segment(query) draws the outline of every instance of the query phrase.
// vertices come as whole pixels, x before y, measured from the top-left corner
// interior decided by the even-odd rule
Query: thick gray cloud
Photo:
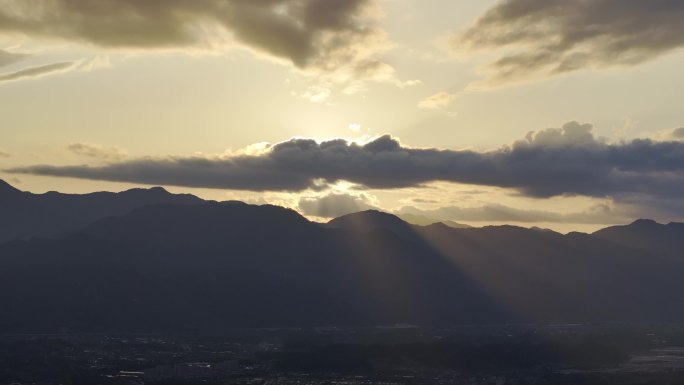
[[[675,129],[674,129],[672,133],[672,136],[679,139],[681,138],[684,139],[684,127],[679,128]]]
[[[72,62],[61,62],[40,66],[27,68],[11,73],[0,75],[0,83],[17,80],[36,78],[49,75],[55,73],[66,71],[74,67],[76,63]]]
[[[491,64],[492,76],[486,83],[493,85],[524,79],[534,75],[551,75],[589,68],[637,65],[684,46],[684,2],[676,0],[504,0],[499,2],[478,19],[471,27],[455,36],[453,42],[457,48],[492,49],[512,49]]]
[[[17,34],[44,39],[59,39],[90,44],[102,47],[147,49],[164,48],[206,48],[223,43],[228,34],[248,46],[276,57],[286,59],[300,68],[335,71],[342,67],[352,71],[365,72],[381,66],[373,55],[384,48],[384,32],[373,24],[368,14],[374,0],[166,0],[162,1],[144,0],[0,0],[0,34]]]
[[[598,205],[587,211],[567,214],[541,210],[524,210],[498,204],[489,204],[478,207],[445,207],[429,210],[424,210],[413,207],[403,207],[399,213],[419,215],[453,221],[478,222],[489,222],[550,223],[602,224],[607,224],[625,222],[631,218],[625,217],[621,213],[615,212],[608,205]]]
[[[274,145],[261,155],[244,155],[228,157],[193,157],[145,158],[113,163],[103,166],[61,166],[39,165],[12,169],[7,172],[150,184],[260,191],[272,190],[287,191],[300,191],[320,185],[321,180],[331,183],[344,180],[370,188],[391,189],[416,186],[435,181],[445,181],[510,188],[528,196],[541,197],[564,195],[581,195],[598,197],[640,194],[663,197],[679,197],[684,189],[684,142],[657,142],[646,138],[612,145],[594,137],[591,125],[571,122],[558,129],[548,129],[528,134],[526,138],[494,151],[484,152],[409,148],[387,134],[363,145],[350,143],[340,139],[319,143],[313,140],[295,139]]]
[[[302,213],[306,215],[328,218],[333,218],[348,214],[377,208],[372,205],[363,197],[345,194],[332,193],[321,197],[307,198],[300,198],[298,206]]]
[[[7,66],[18,62],[24,60],[31,55],[25,54],[13,53],[0,49],[0,67]]]

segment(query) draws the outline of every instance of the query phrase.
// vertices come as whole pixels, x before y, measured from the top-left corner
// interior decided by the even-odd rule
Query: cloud
[[[503,0],[493,6],[470,27],[454,36],[452,42],[455,49],[499,49],[504,51],[500,57],[487,67],[492,76],[475,86],[490,87],[527,80],[532,78],[552,76],[579,70],[623,66],[633,66],[653,59],[684,46],[684,2],[676,0],[655,0],[649,1],[629,0]]]
[[[299,98],[307,100],[312,103],[325,104],[329,103],[330,98],[332,94],[332,90],[328,87],[317,85],[315,86],[310,86],[307,91],[300,93],[293,92],[293,95]]]
[[[146,50],[159,49],[176,49],[211,50],[224,47],[236,41],[256,52],[290,62],[299,69],[323,73],[334,73],[338,76],[369,78],[386,76],[394,70],[377,58],[378,54],[390,47],[385,32],[376,25],[377,14],[375,0],[176,0],[154,1],[128,0],[55,0],[51,1],[3,0],[0,9],[0,35],[22,35],[41,40],[59,40],[92,45],[105,48]]]
[[[348,214],[377,208],[370,203],[370,199],[364,195],[355,195],[335,193],[331,193],[320,197],[305,197],[300,199],[298,205],[301,212],[306,215],[327,218],[333,218]]]
[[[5,157],[9,157],[12,155],[8,152],[7,152],[0,148],[0,158]]]
[[[126,153],[119,149],[111,147],[104,147],[96,144],[80,143],[73,143],[67,146],[67,149],[75,154],[86,157],[105,160],[121,160],[126,158]]]
[[[684,127],[682,127],[680,128],[674,129],[672,132],[672,137],[679,139],[684,139]]]
[[[38,165],[7,170],[7,172],[148,184],[258,191],[301,191],[316,187],[320,182],[331,183],[346,181],[372,189],[392,189],[420,186],[431,182],[442,181],[513,189],[524,195],[535,197],[547,197],[563,195],[579,195],[595,197],[618,196],[622,194],[644,194],[666,198],[679,197],[684,188],[684,143],[676,141],[662,142],[645,139],[610,144],[594,136],[591,125],[571,122],[560,128],[547,129],[529,134],[523,139],[493,151],[421,149],[405,146],[388,134],[361,145],[339,139],[320,142],[308,139],[294,139],[273,145],[258,155],[245,155],[204,157],[200,156],[132,159],[100,166],[77,165],[73,166]]]
[[[59,62],[61,63],[56,63],[23,69],[18,71],[6,74],[0,74],[0,83],[19,80],[30,79],[34,79],[54,74],[66,72],[72,69],[76,66],[76,62]]]
[[[679,196],[675,196],[664,198],[647,194],[627,194],[615,199],[615,207],[620,210],[625,218],[649,218],[664,222],[675,220],[684,220],[684,200]]]
[[[440,92],[426,98],[418,103],[418,107],[424,109],[441,109],[449,106],[455,97],[454,95],[446,92]]]
[[[616,212],[607,204],[600,204],[584,212],[565,214],[550,211],[538,210],[525,210],[498,204],[489,204],[478,207],[460,207],[452,206],[429,210],[424,210],[413,207],[405,207],[399,210],[400,213],[427,216],[443,220],[473,222],[487,222],[554,223],[597,224],[607,224],[623,222],[627,220],[621,214]]]
[[[8,66],[26,59],[31,55],[25,54],[13,53],[0,49],[0,67]]]

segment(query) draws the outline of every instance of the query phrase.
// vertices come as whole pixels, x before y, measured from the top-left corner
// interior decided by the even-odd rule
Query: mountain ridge
[[[127,195],[170,197],[169,201],[131,207],[131,201],[113,204],[109,193],[86,196],[97,204],[103,200],[121,214],[102,217],[61,235],[18,239],[0,244],[0,308],[8,310],[0,320],[0,329],[8,332],[101,331],[173,331],[211,333],[236,327],[366,326],[400,324],[427,325],[528,322],[684,322],[684,301],[679,294],[684,291],[683,224],[673,223],[665,225],[642,220],[623,226],[612,226],[592,234],[578,233],[563,234],[514,226],[487,226],[480,228],[455,228],[439,223],[424,226],[412,225],[391,214],[375,211],[353,213],[322,224],[310,221],[295,211],[280,206],[181,199],[159,188],[151,192],[142,188]],[[43,212],[46,200],[33,200],[22,192],[22,210]],[[50,193],[59,201],[81,207],[58,193]]]
[[[172,194],[160,187],[155,187],[148,189],[135,188],[120,192],[96,192],[85,194],[67,194],[51,191],[41,194],[36,194],[19,190],[4,181],[0,180],[0,210],[3,214],[0,218],[0,243],[16,238],[54,236],[75,231],[82,227],[103,217],[122,215],[136,208],[151,204],[160,203],[196,204],[204,201],[190,194]]]
[[[159,186],[147,188],[134,188],[118,192],[101,191],[84,194],[67,194],[54,191],[38,194],[21,191],[0,178],[0,206],[4,215],[0,219],[0,243],[19,237],[43,237],[64,234],[78,229],[102,218],[112,216],[120,216],[143,206],[169,203],[184,204],[199,204],[213,201],[205,200],[190,194],[174,194]],[[392,227],[396,230],[410,226],[427,226],[437,223],[442,223],[451,228],[464,229],[473,227],[451,221],[443,221],[426,217],[414,218],[404,218],[406,214],[394,214],[377,210],[366,210],[332,219],[325,224],[330,227],[355,227],[348,223],[351,219],[366,216],[363,221],[363,227]],[[629,224],[620,226],[684,226],[682,223],[673,222],[666,225],[660,224],[650,219],[638,219]],[[246,203],[238,201],[225,201],[220,204],[246,205]],[[605,230],[619,226],[610,226],[592,233],[599,234]],[[17,219],[22,216],[21,223],[17,227]],[[94,211],[93,206],[102,206]],[[536,229],[541,232],[548,229]],[[499,227],[508,225],[495,225]]]

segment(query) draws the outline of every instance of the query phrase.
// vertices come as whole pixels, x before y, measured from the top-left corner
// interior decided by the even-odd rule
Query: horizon
[[[650,218],[636,218],[629,222],[608,225],[601,227],[597,227],[592,231],[582,231],[576,230],[560,231],[523,222],[518,223],[514,222],[481,224],[480,222],[471,222],[469,223],[447,219],[407,213],[393,212],[376,208],[362,209],[341,214],[335,217],[326,218],[306,215],[296,208],[267,203],[251,203],[239,200],[225,200],[221,201],[217,200],[205,199],[197,197],[208,203],[214,202],[218,203],[235,202],[258,206],[263,205],[269,205],[289,209],[294,211],[311,222],[316,223],[325,224],[336,219],[351,215],[372,212],[382,213],[391,215],[411,225],[422,227],[440,223],[453,228],[460,229],[451,225],[465,225],[469,228],[475,229],[489,227],[512,226],[532,230],[550,230],[562,234],[567,235],[571,233],[579,233],[590,234],[597,231],[616,226],[627,226],[636,224],[640,222],[651,222],[661,225],[677,224],[682,223],[674,221],[662,223]],[[78,193],[65,193],[55,190],[50,190],[39,193],[21,190],[4,180],[0,179],[0,183],[5,183],[7,186],[23,193],[28,193],[36,195],[43,195],[51,193],[55,193],[69,195],[84,195],[102,193],[108,193],[117,194],[130,191],[141,191],[162,190],[167,193],[176,195],[181,194],[187,194],[196,197],[194,194],[172,192],[162,186],[134,187],[118,191],[99,190],[95,191]],[[432,223],[425,224],[424,221],[428,221]]]

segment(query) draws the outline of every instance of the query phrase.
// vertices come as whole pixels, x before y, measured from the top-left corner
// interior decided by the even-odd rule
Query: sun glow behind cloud
[[[117,161],[149,166],[144,160],[208,167],[244,156],[261,159],[290,138],[313,139],[316,144],[336,139],[362,147],[386,134],[403,138],[393,156],[435,148],[434,157],[421,159],[438,165],[446,156],[469,156],[491,166],[502,166],[483,154],[513,154],[507,158],[516,182],[488,170],[477,175],[424,168],[425,177],[417,178],[405,163],[387,186],[378,183],[397,170],[379,172],[380,157],[370,157],[364,168],[376,171],[373,177],[361,177],[359,169],[342,176],[329,172],[332,164],[316,160],[320,169],[295,188],[299,191],[242,192],[205,189],[207,183],[181,188],[214,198],[232,196],[298,207],[302,198],[343,207],[377,207],[394,211],[414,207],[424,214],[491,224],[494,218],[524,224],[587,222],[575,226],[590,226],[603,219],[618,222],[645,215],[667,220],[681,218],[682,204],[661,192],[678,187],[680,168],[656,153],[675,155],[677,146],[662,143],[683,141],[675,129],[684,125],[680,105],[682,84],[679,24],[675,23],[682,7],[674,3],[624,4],[612,0],[555,4],[536,2],[519,15],[510,13],[521,1],[460,3],[358,0],[349,2],[283,0],[255,4],[232,0],[170,1],[162,3],[103,1],[98,9],[86,1],[53,1],[50,12],[29,11],[38,1],[3,0],[0,15],[14,22],[0,24],[0,86],[2,148],[0,166],[9,169],[45,164],[63,172],[65,166],[101,166]],[[66,179],[28,174],[1,173],[2,178],[19,178],[27,189],[38,191],[52,189],[81,191],[132,186],[138,183]],[[570,136],[540,129],[576,119],[597,123],[589,141],[580,127]],[[601,158],[611,151],[622,152],[661,168],[644,170],[626,161],[615,161],[609,174]],[[505,33],[524,18],[549,34],[511,37]],[[591,32],[569,47],[549,46],[548,39],[575,37],[578,30]],[[546,54],[531,67],[522,62],[535,57],[516,55],[521,47]],[[595,158],[572,171],[573,161],[581,151]],[[492,83],[481,92],[467,92],[468,86],[483,81]],[[528,174],[543,175],[551,191],[532,181]],[[539,13],[547,12],[557,23],[545,27]],[[355,158],[341,157],[340,164],[351,167]],[[489,70],[482,79],[476,69],[484,64]],[[603,35],[586,26],[604,25]],[[525,155],[537,157],[537,162],[525,163]],[[456,59],[453,54],[466,48],[467,53]],[[588,12],[598,6],[608,12]],[[548,71],[560,65],[568,71]],[[452,46],[435,43],[451,39]],[[663,33],[653,34],[655,24]],[[476,34],[471,26],[483,26]],[[264,169],[249,169],[256,175]]]

